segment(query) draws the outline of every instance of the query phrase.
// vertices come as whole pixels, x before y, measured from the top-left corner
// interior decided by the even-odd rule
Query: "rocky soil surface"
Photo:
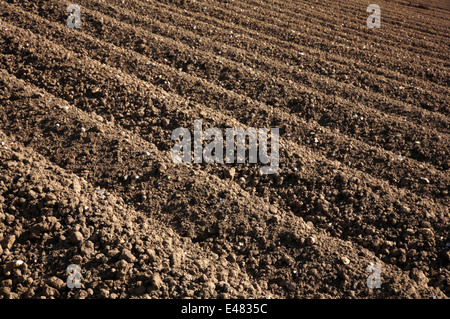
[[[450,8],[440,1],[378,1],[383,21],[380,29],[367,29],[367,1],[199,0],[76,0],[81,9],[82,27],[74,30],[66,26],[68,0],[5,0],[0,2],[0,298],[446,298],[450,295],[449,176]],[[171,132],[180,126],[192,130],[197,119],[203,120],[203,128],[280,128],[280,165],[276,174],[261,175],[259,164],[173,163]],[[381,288],[367,287],[370,264],[380,267]],[[67,284],[69,265],[79,266],[80,287],[71,289]]]

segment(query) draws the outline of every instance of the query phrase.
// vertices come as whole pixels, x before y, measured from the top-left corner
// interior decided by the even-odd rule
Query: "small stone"
[[[69,238],[72,243],[78,243],[82,242],[84,238],[83,237],[82,233],[78,231],[76,231],[72,233]]]
[[[12,224],[14,222],[15,218],[13,215],[9,214],[5,214],[5,220],[6,224]]]
[[[11,250],[12,247],[16,239],[16,237],[15,235],[11,235],[9,236],[8,236],[1,241],[1,245],[3,249],[6,249]]]
[[[281,219],[282,218],[278,215],[274,215],[268,220],[271,222],[275,224],[276,224],[280,223]]]
[[[162,126],[166,128],[170,125],[170,120],[167,118],[163,118],[161,121]]]
[[[87,291],[85,290],[80,290],[79,289],[77,298],[80,299],[86,299],[89,295]]]
[[[203,285],[204,289],[210,293],[213,293],[216,289],[216,284],[212,281],[206,281]]]
[[[103,288],[101,289],[100,289],[99,293],[99,297],[102,298],[108,298],[110,294],[109,290],[104,288]]]
[[[0,287],[0,295],[5,296],[3,297],[9,298],[9,297],[11,293],[11,289],[12,288],[8,287],[3,286],[5,287]]]
[[[58,291],[54,288],[47,285],[45,285],[43,291],[44,295],[47,297],[55,297],[59,296],[59,295]]]
[[[428,228],[421,228],[417,231],[420,231],[418,232],[425,236],[433,237],[434,235],[434,233],[432,229]]]
[[[66,283],[61,279],[55,276],[52,276],[48,281],[48,285],[54,288],[59,290],[64,288],[66,285]]]
[[[30,199],[36,199],[38,198],[38,194],[34,191],[33,190],[29,190],[28,195]]]
[[[350,264],[350,262],[349,258],[346,257],[346,256],[342,256],[344,257],[341,257],[341,260],[344,265],[346,265]]]
[[[126,269],[128,265],[127,261],[126,261],[122,259],[123,260],[121,260],[116,263],[116,267],[119,269]]]
[[[81,251],[83,255],[89,256],[93,254],[94,254],[95,250],[93,242],[92,242],[89,240],[88,239],[81,247]]]
[[[427,284],[429,280],[423,272],[423,271],[416,268],[413,268],[410,274],[410,278],[417,282],[418,284],[423,285],[427,285]]]
[[[317,207],[320,212],[327,214],[329,211],[329,202],[325,200],[321,199],[320,198],[317,202]]]
[[[96,94],[100,92],[102,90],[98,87],[92,87],[91,89],[91,93],[94,94]]]
[[[78,180],[76,179],[74,179],[73,182],[73,189],[76,193],[80,193],[82,189],[80,184]]]
[[[157,262],[158,258],[155,251],[152,249],[147,249],[146,252],[149,259],[150,260],[148,261],[152,263]]]
[[[127,261],[128,262],[132,263],[136,261],[137,259],[131,252],[130,250],[126,249],[124,249],[121,254],[120,259],[123,259]]]
[[[152,288],[157,289],[161,288],[163,284],[163,282],[159,274],[160,273],[155,273],[152,277],[151,282]]]
[[[115,248],[113,249],[111,249],[107,251],[106,255],[109,257],[114,258],[120,254],[120,253],[119,249]]]
[[[422,220],[420,223],[420,224],[423,228],[427,228],[432,229],[432,226],[430,222],[426,220]]]
[[[309,236],[311,237],[308,237],[306,241],[307,245],[311,246],[315,244],[316,242],[316,238],[313,236]]]
[[[411,212],[411,209],[409,207],[405,206],[401,206],[399,210],[400,213],[403,214],[407,214]]]
[[[173,253],[170,257],[170,261],[172,266],[175,267],[180,267],[182,263],[183,257],[184,256],[180,253]]]
[[[1,283],[1,286],[8,287],[12,287],[13,283],[12,279],[5,279],[7,280],[3,280]]]
[[[295,260],[290,256],[286,254],[284,254],[281,259],[283,263],[284,263],[288,266],[293,266],[295,264]]]

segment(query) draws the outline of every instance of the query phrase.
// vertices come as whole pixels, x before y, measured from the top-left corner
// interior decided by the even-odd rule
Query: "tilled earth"
[[[380,1],[382,24],[380,30],[366,27],[368,1],[198,0],[77,0],[83,18],[80,30],[66,27],[68,1],[0,0],[0,298],[446,298],[450,295],[449,177],[450,5],[444,1]],[[280,128],[280,167],[275,175],[261,175],[258,164],[175,164],[171,159],[171,132],[178,127],[192,128],[195,119],[202,119],[204,128]],[[66,268],[73,263],[81,268],[81,288],[68,288]],[[381,288],[367,287],[368,265],[377,264],[381,271]]]

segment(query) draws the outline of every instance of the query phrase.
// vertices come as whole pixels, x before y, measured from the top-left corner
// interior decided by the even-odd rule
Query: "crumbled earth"
[[[5,0],[0,3],[0,298],[448,298],[450,292],[449,135],[450,9],[440,1],[378,1],[382,11],[382,28],[366,29],[366,1],[356,0],[343,3],[332,1],[204,1],[76,0],[82,12],[82,28],[70,30],[66,25],[68,1]],[[259,164],[217,164],[173,163],[171,132],[180,126],[192,130],[197,118],[205,128],[280,128],[280,166],[276,174],[262,175]],[[369,288],[367,282],[372,264],[379,266],[381,288]],[[69,288],[70,279],[78,274],[80,287]],[[79,274],[67,272],[73,266],[79,267]]]

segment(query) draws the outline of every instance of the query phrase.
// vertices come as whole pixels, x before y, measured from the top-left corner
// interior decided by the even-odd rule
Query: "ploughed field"
[[[376,1],[381,9],[381,28],[370,29],[366,26],[368,1],[244,0],[203,1],[199,0],[76,0],[81,9],[81,28],[70,29],[66,24],[68,1],[6,0],[0,1],[0,297],[7,298],[446,298],[450,295],[449,176],[450,6],[444,1]],[[260,174],[261,164],[173,163],[171,133],[180,126],[193,131],[194,120],[202,120],[203,128],[280,128],[279,167],[276,174]],[[69,289],[67,266],[79,266],[81,287]],[[368,288],[371,263],[379,267],[381,288]]]

